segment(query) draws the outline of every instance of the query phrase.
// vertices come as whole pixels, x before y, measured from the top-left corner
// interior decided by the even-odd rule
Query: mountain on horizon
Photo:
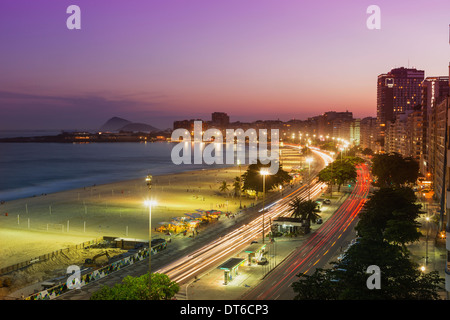
[[[100,127],[100,131],[118,132],[120,131],[143,132],[161,131],[159,129],[147,124],[141,123],[134,123],[128,120],[118,117],[113,117],[110,119]]]

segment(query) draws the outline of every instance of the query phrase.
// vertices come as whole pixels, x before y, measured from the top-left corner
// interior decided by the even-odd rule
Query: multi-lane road
[[[267,206],[265,212],[247,224],[243,225],[222,237],[209,243],[192,253],[182,258],[171,263],[155,272],[166,273],[174,282],[183,283],[197,275],[216,266],[234,254],[241,252],[253,240],[261,240],[264,226],[264,233],[269,232],[270,225],[268,221],[273,220],[281,216],[289,215],[288,205],[294,197],[308,198],[309,197],[313,198],[320,194],[327,185],[314,179],[311,183],[291,192],[275,202]],[[332,161],[332,158],[327,154],[314,148],[313,152],[324,161],[325,166]]]
[[[351,194],[331,217],[315,232],[292,254],[280,265],[271,272],[260,285],[251,290],[242,298],[246,300],[291,300],[295,295],[291,287],[292,283],[298,280],[297,274],[301,273],[310,274],[317,268],[323,267],[341,246],[344,240],[352,230],[357,216],[364,204],[369,191],[369,172],[366,165],[362,164],[357,167],[358,175],[357,182]]]

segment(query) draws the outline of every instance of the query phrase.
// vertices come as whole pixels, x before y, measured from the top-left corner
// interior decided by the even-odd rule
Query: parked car
[[[257,261],[257,264],[260,265],[264,265],[268,263],[268,261],[265,257],[261,257],[261,259]]]
[[[318,218],[316,221],[316,224],[322,224],[323,222],[322,218]]]
[[[330,205],[331,204],[331,200],[329,199],[325,199],[323,202],[323,204]]]

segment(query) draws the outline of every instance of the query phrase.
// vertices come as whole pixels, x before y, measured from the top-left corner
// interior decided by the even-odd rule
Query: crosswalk
[[[175,299],[178,300],[187,300],[187,294],[185,289],[184,288],[180,288],[180,291],[175,295]]]

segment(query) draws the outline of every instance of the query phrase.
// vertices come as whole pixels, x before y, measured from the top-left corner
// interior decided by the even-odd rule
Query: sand
[[[171,218],[184,216],[197,210],[208,210],[213,209],[234,213],[239,210],[239,196],[234,196],[232,189],[233,178],[246,171],[247,166],[185,172],[177,174],[154,176],[151,191],[147,187],[145,178],[93,186],[6,202],[0,206],[0,268],[23,262],[54,251],[104,236],[126,237],[140,239],[148,239],[149,229],[149,208],[143,204],[149,197],[157,202],[152,208],[152,229],[158,228],[165,222],[170,222]],[[291,149],[283,149],[281,161],[284,169],[288,171],[300,163],[299,152]],[[249,206],[256,200],[242,196],[242,205]],[[230,185],[228,192],[218,191],[223,180]],[[160,237],[165,235],[155,232],[152,237]]]

